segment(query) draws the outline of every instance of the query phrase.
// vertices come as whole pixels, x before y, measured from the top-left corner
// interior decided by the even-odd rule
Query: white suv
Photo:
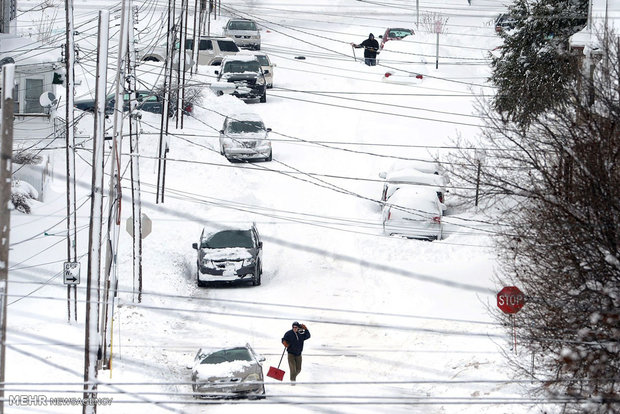
[[[217,66],[221,64],[222,60],[225,56],[235,55],[240,51],[233,39],[227,37],[205,36],[201,36],[198,49],[198,56],[197,61],[199,65]],[[186,43],[186,47],[189,51],[193,49],[193,39],[187,39]]]
[[[261,44],[261,38],[258,27],[254,21],[245,19],[230,19],[223,29],[223,35],[232,38],[239,47],[257,50],[260,50]]]

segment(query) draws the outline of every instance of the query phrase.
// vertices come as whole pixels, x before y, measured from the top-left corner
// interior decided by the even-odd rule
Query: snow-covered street
[[[351,43],[382,34],[386,27],[415,27],[415,3],[395,0],[389,4],[348,0],[316,1],[239,0],[221,3],[221,15],[211,26],[217,34],[230,14],[254,18],[261,27],[262,48],[276,65],[273,89],[267,89],[267,103],[246,103],[230,95],[216,96],[207,86],[181,130],[171,121],[165,180],[165,203],[155,204],[160,116],[142,112],[140,151],[142,210],[153,222],[152,233],[143,240],[143,296],[139,304],[133,280],[132,240],[124,225],[132,213],[128,139],[122,149],[123,192],[118,262],[119,292],[113,325],[112,370],[99,370],[99,397],[113,399],[110,405],[99,404],[98,413],[208,412],[213,413],[285,413],[522,413],[536,410],[524,378],[515,378],[502,353],[512,353],[512,340],[491,316],[496,312],[495,256],[488,218],[472,205],[450,206],[443,240],[430,242],[385,236],[382,231],[380,198],[383,184],[378,174],[396,164],[445,158],[459,136],[475,139],[482,122],[474,110],[476,101],[494,93],[486,82],[491,70],[485,60],[500,41],[491,22],[503,8],[499,3],[456,0],[420,3],[420,13],[438,12],[449,18],[446,34],[440,34],[439,69],[435,69],[435,35],[420,28],[408,41],[418,48],[412,64],[424,78],[406,85],[385,80],[386,66],[365,67],[359,50],[355,61]],[[64,142],[54,142],[54,187],[44,202],[35,204],[31,215],[12,212],[6,369],[7,395],[32,394],[81,398],[84,361],[85,278],[87,264],[92,152],[93,115],[81,119],[76,130],[82,144],[78,149],[78,253],[81,258],[82,282],[78,288],[77,320],[67,321],[67,291],[60,274],[66,257],[66,197]],[[313,335],[304,348],[303,368],[296,387],[266,377],[265,400],[194,400],[188,367],[200,347],[215,348],[248,343],[266,358],[263,369],[278,365],[283,350],[280,340],[294,320],[307,324]],[[255,221],[264,244],[262,285],[196,287],[196,243],[203,227],[218,229]],[[256,112],[271,130],[273,161],[231,164],[220,154],[218,137],[225,115]],[[87,34],[81,42],[84,58],[76,71],[78,99],[93,93],[96,28],[96,9],[119,6],[116,1],[76,1],[76,28]],[[11,405],[6,413],[78,413],[78,407]],[[165,11],[165,5],[139,1],[141,27],[155,26],[150,16]],[[202,66],[188,82],[201,85],[214,81],[216,67]],[[140,68],[149,80],[162,71],[162,64],[144,63]],[[18,6],[25,11],[33,1],[21,1]],[[19,25],[22,30],[30,23],[25,14]],[[116,41],[109,68],[115,68]],[[286,357],[280,367],[288,372]]]

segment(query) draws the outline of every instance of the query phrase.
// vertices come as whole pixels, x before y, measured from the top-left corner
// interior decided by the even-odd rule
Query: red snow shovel
[[[277,380],[282,381],[285,374],[284,370],[279,369],[279,367],[282,361],[286,349],[285,347],[277,368],[272,366],[270,367],[268,371],[267,376],[273,378]]]

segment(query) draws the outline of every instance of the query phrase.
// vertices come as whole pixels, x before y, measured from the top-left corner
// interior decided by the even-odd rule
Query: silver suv
[[[260,50],[261,44],[261,38],[258,27],[254,21],[245,19],[230,19],[223,29],[223,35],[232,38],[239,47],[257,50]]]

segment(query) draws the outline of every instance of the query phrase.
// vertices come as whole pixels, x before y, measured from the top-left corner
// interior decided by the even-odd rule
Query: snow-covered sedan
[[[261,240],[255,224],[235,229],[227,229],[214,232],[205,227],[202,232],[198,243],[193,243],[192,247],[197,250],[197,271],[196,276],[197,284],[200,288],[214,282],[250,282],[253,286],[261,285],[262,267],[262,248],[263,244]]]
[[[266,128],[262,120],[259,115],[251,113],[242,113],[226,117],[219,137],[220,153],[225,156],[228,160],[252,160],[261,159],[267,161],[272,161],[272,149],[271,142],[268,138],[268,134],[272,129]]]
[[[386,235],[397,235],[415,239],[438,240],[442,239],[442,222],[443,212],[446,208],[444,204],[439,201],[436,188],[425,186],[408,185],[398,189],[388,199],[383,208],[382,215],[383,230]]]
[[[191,367],[192,371],[192,388],[195,398],[234,398],[238,397],[265,398],[265,392],[263,372],[261,363],[266,359],[256,354],[249,344],[242,346],[222,349],[211,351],[201,348],[198,352]]]

